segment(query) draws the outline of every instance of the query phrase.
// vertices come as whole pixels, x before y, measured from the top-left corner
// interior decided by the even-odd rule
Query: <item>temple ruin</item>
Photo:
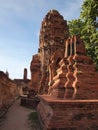
[[[31,76],[31,80],[28,79],[27,74],[27,70],[28,69],[24,68],[23,79],[16,79],[12,80],[9,78],[9,74],[6,70],[6,73],[0,71],[0,118],[1,116],[1,111],[3,107],[11,104],[20,94],[21,98],[20,104],[24,106],[28,106],[36,108],[39,118],[39,120],[43,130],[98,130],[98,73],[95,65],[92,59],[87,56],[85,46],[83,40],[79,36],[75,35],[70,38],[69,30],[67,22],[60,13],[56,10],[50,10],[46,15],[43,20],[41,26],[39,38],[39,44],[38,53],[32,56],[30,66]]]
[[[97,109],[98,105],[98,80],[95,78],[98,77],[98,73],[92,59],[91,58],[87,56],[85,47],[83,42],[81,38],[78,36],[69,37],[69,33],[68,29],[67,22],[59,12],[55,10],[50,10],[45,17],[42,22],[39,39],[39,45],[38,54],[34,55],[32,60],[30,70],[31,68],[31,86],[32,90],[36,90],[37,92],[38,98],[40,99],[40,103],[38,104],[37,111],[39,115],[40,121],[43,127],[43,129],[48,130],[53,130],[51,129],[60,130],[68,130],[88,130],[86,129],[93,130],[95,127],[98,128],[98,113]]]

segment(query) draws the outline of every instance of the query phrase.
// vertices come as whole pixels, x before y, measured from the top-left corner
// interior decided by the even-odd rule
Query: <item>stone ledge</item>
[[[68,99],[61,99],[57,98],[59,99],[55,98],[54,98],[49,95],[38,95],[39,98],[44,101],[48,102],[50,104],[54,102],[57,103],[61,103],[59,104],[63,103],[62,104],[66,102],[67,103],[71,103],[69,102],[74,103],[79,103],[77,102],[84,103],[98,103],[98,100],[97,99],[93,100],[84,100],[86,99],[82,100],[77,100],[79,99],[74,100],[70,99],[72,100]]]
[[[55,129],[62,130],[60,129],[73,130],[96,130],[97,127],[98,129],[98,100],[65,100],[53,99],[49,96],[43,95],[44,96],[39,96],[40,100],[40,102],[37,108],[38,113],[39,113],[40,122],[41,122],[44,129],[45,130],[51,130]]]

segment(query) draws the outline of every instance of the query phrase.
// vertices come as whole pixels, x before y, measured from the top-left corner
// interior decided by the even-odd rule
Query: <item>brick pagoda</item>
[[[28,93],[29,98],[31,98],[35,96],[38,92],[39,84],[40,84],[41,74],[40,66],[41,66],[39,58],[39,56],[40,55],[36,54],[34,56],[33,54],[32,60],[30,66],[31,74],[31,78],[29,90],[29,95]]]
[[[46,76],[46,79],[48,78],[49,89],[48,89],[48,94],[45,95],[39,95],[40,102],[37,108],[39,116],[41,122],[44,130],[97,130],[98,127],[98,110],[97,109],[98,108],[98,80],[97,80],[98,72],[96,72],[96,69],[94,64],[91,58],[86,55],[86,50],[82,40],[79,38],[79,36],[73,36],[72,38],[68,38],[68,35],[67,34],[63,34],[63,32],[58,28],[61,24],[59,24],[59,26],[56,25],[55,23],[54,26],[55,28],[58,28],[58,34],[61,32],[61,35],[63,35],[63,41],[62,41],[61,49],[63,44],[63,49],[62,50],[64,49],[63,54],[59,53],[57,49],[50,54],[50,53],[45,53],[45,51],[42,51],[46,49],[47,50],[47,47],[49,44],[44,44],[50,42],[50,43],[54,43],[55,41],[53,38],[51,42],[51,38],[47,38],[49,35],[46,36],[46,41],[44,41],[45,36],[47,33],[42,33],[42,39],[40,39],[40,43],[43,43],[43,44],[39,44],[42,45],[42,47],[40,46],[40,56],[42,56],[41,60],[42,60],[41,63],[43,63],[42,65],[42,70],[45,72],[44,69],[47,68],[47,66],[49,67],[49,73],[48,73],[48,76]],[[54,21],[57,17],[58,14],[61,15],[57,11],[51,11],[46,15],[45,19],[48,20],[48,17],[49,13],[52,14],[50,16],[52,16],[53,15],[53,17],[49,17],[49,19],[51,19],[51,21]],[[45,32],[45,29],[47,28],[47,24],[52,25],[46,22],[46,24],[44,22],[42,22],[42,27],[45,26],[46,28],[42,28],[43,29],[43,32]],[[54,34],[52,29],[51,26],[48,26],[49,28],[49,33],[53,33],[53,34],[50,36],[55,37],[55,33]],[[67,28],[68,27],[62,26],[62,28]],[[59,49],[60,49],[60,45],[59,45]],[[47,61],[47,62],[43,62],[43,61]],[[50,46],[50,49],[52,46]],[[48,59],[48,60],[45,60],[45,59]],[[44,76],[44,79],[45,79],[45,76]],[[46,86],[43,86],[43,87],[46,87]],[[68,25],[66,24],[66,26]],[[60,41],[58,43],[60,43]],[[45,47],[45,45],[47,46]],[[45,65],[44,63],[46,63]],[[55,15],[56,12],[56,15]]]
[[[41,63],[41,71],[42,75],[40,83],[39,92],[41,94],[47,93],[48,91],[49,74],[49,68],[50,60],[54,52],[59,51],[60,54],[61,52],[59,59],[63,57],[64,51],[64,41],[68,38],[69,34],[66,20],[64,20],[63,16],[59,14],[59,12],[55,10],[50,10],[45,17],[42,22],[41,29],[40,29],[39,46],[39,55]],[[54,61],[55,63],[59,61],[56,61],[57,58],[53,60],[56,60]],[[57,55],[59,54],[57,53],[56,53]]]

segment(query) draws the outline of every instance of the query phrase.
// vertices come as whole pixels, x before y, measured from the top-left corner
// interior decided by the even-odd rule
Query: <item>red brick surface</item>
[[[98,100],[59,100],[53,99],[49,96],[42,96],[40,97],[41,101],[40,104],[38,106],[37,110],[40,116],[41,121],[43,126],[45,130],[52,130],[54,129],[59,130],[57,129],[61,130],[63,129],[64,130],[97,130],[98,126]]]

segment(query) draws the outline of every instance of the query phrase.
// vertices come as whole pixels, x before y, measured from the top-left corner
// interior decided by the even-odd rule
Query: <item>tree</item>
[[[91,25],[95,27],[98,27],[98,20],[97,22],[98,18],[98,0],[84,0],[81,10],[81,12],[80,16],[84,22],[88,25],[88,29],[89,29],[89,25]]]
[[[92,60],[93,59],[97,66],[98,66],[98,0],[84,0],[81,10],[80,16],[79,19],[76,19],[68,22],[70,34],[73,35],[77,34],[80,35],[80,36],[83,40],[84,41],[87,52],[88,55],[91,56]]]
[[[82,19],[74,19],[76,20],[68,21],[70,35],[72,36],[73,35],[77,35],[82,36],[82,32],[84,24],[81,20]]]

